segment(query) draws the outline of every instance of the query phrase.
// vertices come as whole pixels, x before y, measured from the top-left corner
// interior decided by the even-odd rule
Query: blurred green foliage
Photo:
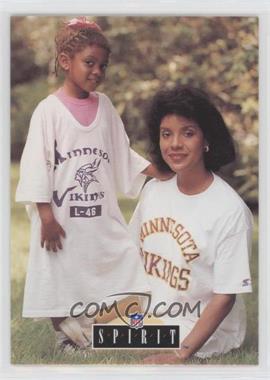
[[[258,179],[258,19],[254,17],[182,17],[162,16],[120,17],[111,16],[107,17],[88,17],[99,23],[111,43],[112,53],[106,80],[99,90],[105,92],[112,100],[123,120],[132,144],[147,155],[146,134],[144,115],[150,100],[158,88],[172,86],[178,83],[196,85],[211,94],[215,103],[222,113],[226,122],[232,133],[238,149],[238,159],[236,163],[224,169],[222,173],[225,177],[251,207],[257,207],[258,191],[257,183]],[[60,21],[68,18],[45,16],[13,16],[11,20],[11,113],[12,159],[19,160],[25,140],[31,114],[39,101],[59,86],[62,80],[54,76],[54,35]]]

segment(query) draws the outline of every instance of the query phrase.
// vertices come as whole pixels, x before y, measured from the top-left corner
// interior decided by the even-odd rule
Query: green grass
[[[29,232],[29,223],[23,205],[13,203],[15,190],[18,179],[18,165],[14,164],[11,167],[11,186],[12,192],[11,197],[12,201],[11,208],[11,253],[12,257],[11,276],[12,317],[11,326],[11,346],[12,352],[11,363],[16,364],[135,364],[139,364],[142,358],[151,353],[150,351],[130,350],[122,350],[92,351],[90,358],[83,358],[79,353],[72,356],[68,357],[56,351],[54,347],[54,334],[50,322],[46,320],[37,322],[21,317],[22,309],[23,292],[28,254]],[[257,217],[256,219],[256,227],[254,232],[253,247],[253,254],[251,262],[251,266],[253,282],[253,293],[245,295],[245,299],[247,311],[247,333],[245,341],[241,348],[224,355],[205,360],[194,358],[188,361],[187,365],[201,364],[202,365],[210,364],[215,365],[232,365],[236,364],[247,365],[258,365],[258,290],[257,286],[258,282],[258,238]],[[128,221],[136,204],[136,200],[119,199],[121,210]]]

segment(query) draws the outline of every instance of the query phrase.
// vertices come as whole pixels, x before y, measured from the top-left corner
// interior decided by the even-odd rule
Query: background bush
[[[150,99],[160,87],[171,86],[177,83],[188,84],[199,87],[211,94],[215,103],[222,113],[233,135],[239,153],[237,162],[223,170],[223,175],[253,209],[257,209],[258,145],[258,19],[253,17],[111,17],[88,17],[100,24],[111,43],[112,55],[105,82],[99,89],[110,97],[122,117],[132,144],[143,154],[147,154],[144,114]],[[32,16],[23,17],[13,16],[11,23],[11,83],[12,87],[11,110],[12,160],[19,160],[25,142],[31,114],[39,101],[59,86],[62,79],[54,76],[54,34],[62,17]]]

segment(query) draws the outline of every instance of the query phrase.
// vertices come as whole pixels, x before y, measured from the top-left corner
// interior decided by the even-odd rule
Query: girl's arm
[[[147,176],[156,178],[162,180],[167,180],[171,178],[175,175],[175,173],[170,171],[166,172],[162,172],[158,170],[158,169],[154,164],[150,164],[146,169],[142,171],[142,175],[143,174]]]
[[[184,340],[181,345],[181,349],[175,352],[180,359],[184,360],[188,359],[191,355],[201,348],[205,342],[209,339],[214,332],[231,310],[234,304],[235,300],[235,294],[215,294],[204,310],[201,316],[191,331]]]
[[[36,203],[37,207],[41,221],[41,247],[45,247],[49,252],[51,250],[57,253],[57,249],[62,249],[61,237],[65,237],[65,231],[61,226],[56,220],[53,213],[52,208],[50,203]]]

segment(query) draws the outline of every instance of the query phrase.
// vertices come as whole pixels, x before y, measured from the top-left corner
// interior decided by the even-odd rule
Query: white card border
[[[270,305],[269,298],[270,290],[268,277],[270,260],[267,254],[270,250],[269,235],[270,202],[268,200],[268,194],[270,190],[270,176],[269,172],[270,152],[269,148],[270,144],[270,104],[269,100],[270,80],[269,70],[270,64],[270,2],[266,0],[226,0],[222,1],[210,0],[132,0],[105,0],[91,1],[76,0],[76,9],[73,0],[36,0],[0,0],[0,28],[1,32],[0,45],[0,148],[0,184],[1,188],[0,205],[0,286],[0,378],[25,379],[41,378],[46,379],[60,379],[65,378],[76,379],[89,377],[102,380],[112,378],[123,379],[127,377],[132,378],[148,379],[154,376],[157,380],[166,378],[173,379],[266,379],[270,378],[270,331],[269,326]],[[10,66],[9,60],[10,54],[10,16],[17,15],[38,14],[53,15],[82,14],[84,13],[99,15],[131,15],[138,16],[142,15],[207,16],[259,16],[259,101],[260,126],[259,139],[259,223],[260,227],[259,242],[259,366],[212,366],[199,365],[195,366],[156,366],[152,367],[140,366],[84,366],[58,365],[26,366],[10,365],[10,280],[9,275],[10,261],[9,257],[10,241],[10,179],[9,175],[10,163],[10,84],[9,80]]]

